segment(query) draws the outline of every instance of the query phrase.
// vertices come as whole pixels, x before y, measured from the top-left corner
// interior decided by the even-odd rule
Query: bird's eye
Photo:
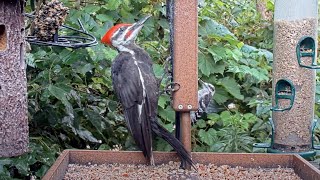
[[[121,33],[124,29],[122,26],[120,29]]]

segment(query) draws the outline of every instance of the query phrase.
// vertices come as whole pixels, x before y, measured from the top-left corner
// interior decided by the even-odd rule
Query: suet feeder
[[[318,0],[309,0],[305,1],[295,0],[289,2],[285,0],[275,0],[274,27],[274,49],[273,72],[273,82],[272,119],[270,119],[272,127],[272,132],[271,143],[257,143],[253,146],[260,148],[268,148],[268,152],[275,153],[297,153],[307,158],[315,155],[315,151],[318,147],[313,144],[313,131],[315,126],[314,115],[315,91],[315,71],[318,67],[316,62],[317,52],[318,5]]]
[[[31,35],[26,36],[26,39],[29,43],[42,46],[54,46],[72,48],[77,48],[88,47],[97,45],[96,37],[87,32],[79,18],[78,22],[81,29],[77,29],[69,26],[63,25],[69,12],[69,8],[64,6],[63,3],[58,0],[51,0],[53,1],[48,1],[41,4],[38,10],[33,14],[24,14],[32,20],[31,27]]]
[[[80,19],[78,19],[78,22],[80,29],[77,29],[66,25],[62,25],[58,28],[53,36],[53,40],[46,40],[40,39],[36,36],[32,35],[26,36],[26,40],[31,44],[42,46],[53,46],[78,49],[76,48],[84,48],[94,46],[98,44],[96,38],[91,34],[86,31]],[[71,35],[60,35],[62,31],[67,31],[72,32]],[[25,15],[30,18],[34,20],[35,16],[29,14],[25,14]]]
[[[0,1],[0,157],[8,157],[20,155],[28,151],[28,132],[27,105],[27,85],[25,64],[24,33],[24,24],[23,11],[24,1],[16,0],[17,1],[10,0],[8,1]]]

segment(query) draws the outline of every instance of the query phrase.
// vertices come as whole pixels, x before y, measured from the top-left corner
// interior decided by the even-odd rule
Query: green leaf
[[[97,16],[96,14],[96,18],[102,22],[111,21],[112,19],[113,18],[105,14],[98,14]]]
[[[74,116],[73,112],[73,108],[71,104],[68,100],[67,95],[68,97],[68,92],[67,92],[64,90],[58,87],[53,85],[49,85],[48,88],[48,89],[51,94],[52,95],[58,99],[65,105],[67,114],[71,117],[73,118]]]
[[[156,144],[156,149],[159,151],[166,151],[168,152],[173,150],[172,146],[169,145],[165,140],[161,139],[157,139]]]
[[[154,64],[153,67],[154,72],[157,78],[161,78],[163,76],[164,72],[164,70],[162,66],[158,64]]]
[[[220,116],[218,114],[214,113],[210,114],[208,114],[207,117],[209,119],[208,124],[210,125],[214,125],[219,119],[220,121]]]
[[[171,106],[167,106],[166,109],[159,108],[161,109],[157,110],[159,111],[159,116],[166,121],[171,122],[171,123],[175,122],[175,112],[172,108]]]
[[[93,5],[89,5],[85,7],[84,10],[85,13],[91,14],[100,10],[101,7],[99,6]]]
[[[226,52],[224,47],[218,46],[211,46],[208,50],[208,52],[210,52],[214,58],[215,62],[219,62],[218,61],[226,58]]]
[[[274,12],[274,5],[273,1],[269,0],[267,2],[267,6],[266,6],[268,10]]]
[[[205,121],[201,119],[197,121],[196,125],[200,128],[205,128],[206,126],[206,121]]]
[[[165,109],[165,107],[168,101],[170,100],[168,96],[165,96],[163,95],[159,97],[158,104],[162,109]]]
[[[88,63],[83,66],[78,68],[77,71],[82,74],[84,74],[88,72],[91,72],[94,67],[91,63]]]
[[[101,132],[106,128],[106,124],[103,122],[105,121],[103,117],[97,112],[93,110],[86,108],[84,112],[87,119],[88,120],[92,123],[93,127],[94,125],[96,129]]]
[[[208,17],[205,17],[203,21],[200,22],[200,26],[199,31],[200,35],[204,35],[205,36],[210,35],[214,35],[221,36],[222,37],[227,35],[234,36],[225,26]]]
[[[106,5],[102,6],[108,10],[117,10],[121,4],[121,1],[117,0],[108,0]]]
[[[50,167],[45,165],[42,165],[40,169],[37,171],[36,171],[35,175],[38,177],[43,177]]]
[[[232,115],[231,114],[229,111],[223,111],[220,115],[220,116],[222,120],[226,120],[230,119]]]
[[[205,75],[205,76],[209,76],[212,72],[212,71],[214,68],[214,61],[212,57],[213,56],[202,54],[204,53],[199,53],[198,56],[199,70],[200,68],[201,73]]]
[[[4,170],[4,168],[2,168],[6,165],[7,165],[11,164],[12,160],[10,159],[0,159],[0,172],[1,174]]]
[[[169,29],[169,24],[167,20],[165,19],[160,19],[158,22],[158,23],[161,27],[165,29]]]
[[[98,143],[100,142],[93,136],[91,132],[86,129],[82,127],[79,128],[81,129],[76,130],[79,136],[83,139],[91,142]]]
[[[216,103],[221,104],[226,103],[224,102],[228,102],[226,101],[231,98],[226,90],[221,87],[217,87],[219,86],[215,87],[216,92],[215,93],[213,97],[213,99],[214,99]]]
[[[26,53],[26,63],[27,65],[32,67],[35,68],[36,66],[36,62],[33,54],[30,53]]]
[[[98,149],[99,150],[110,150],[111,148],[109,145],[105,144],[101,144]]]
[[[199,130],[198,135],[199,136],[201,141],[209,145],[210,146],[214,144],[216,140],[217,136],[217,135],[216,131],[212,128],[211,128],[207,131],[206,131],[202,129]]]
[[[51,94],[52,95],[58,99],[62,101],[67,101],[66,94],[67,96],[67,92],[60,88],[54,85],[50,85],[49,84],[48,89]]]
[[[221,80],[221,84],[227,91],[228,92],[236,98],[243,101],[244,97],[240,92],[240,88],[238,84],[235,80],[235,79],[228,77],[226,77]]]

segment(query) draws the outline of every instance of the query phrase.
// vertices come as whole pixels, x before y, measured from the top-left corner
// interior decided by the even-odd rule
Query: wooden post
[[[181,127],[181,139],[183,144],[187,151],[191,152],[191,128],[190,111],[197,110],[198,106],[198,98],[197,94],[198,90],[198,60],[197,62],[198,54],[198,19],[197,4],[198,4],[196,0],[175,0],[173,6],[174,4],[173,13],[173,60],[174,58],[173,66],[173,81],[179,84],[179,90],[173,93],[173,107],[176,111],[181,112],[181,117],[180,121]]]
[[[18,156],[28,151],[28,130],[27,107],[27,88],[26,73],[24,59],[25,54],[24,47],[24,22],[22,13],[24,4],[22,0],[0,0],[0,157],[5,157]]]

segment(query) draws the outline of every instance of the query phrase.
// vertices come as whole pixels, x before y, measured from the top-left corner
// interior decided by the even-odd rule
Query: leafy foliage
[[[113,92],[111,78],[110,65],[118,52],[99,43],[97,46],[84,49],[75,49],[31,46],[31,51],[26,55],[28,86],[30,137],[31,135],[30,153],[16,158],[0,159],[0,176],[7,178],[29,178],[34,177],[41,178],[61,151],[66,148],[111,149],[115,145],[121,145],[125,149],[134,150],[136,148],[128,134],[123,118],[121,108]],[[211,83],[216,87],[214,102],[224,110],[222,112],[209,114],[193,126],[193,145],[194,151],[243,152],[253,152],[252,143],[264,141],[268,135],[268,126],[266,122],[269,116],[270,98],[270,76],[272,57],[272,30],[270,22],[262,21],[255,9],[254,1],[226,0],[207,0],[199,10],[199,78]],[[125,0],[121,1],[113,0],[81,1],[80,6],[71,1],[62,1],[71,9],[66,24],[79,29],[77,19],[81,20],[85,29],[99,39],[103,36],[107,29],[119,22],[133,22],[147,14],[152,15],[143,28],[137,43],[147,50],[154,62],[155,73],[159,78],[163,73],[163,62],[169,55],[169,27],[166,17],[166,8],[163,0]],[[161,122],[169,131],[173,132],[175,117],[174,112],[170,105],[170,98],[164,95],[159,98],[159,118]],[[171,151],[171,147],[158,138],[155,143],[155,150]],[[27,10],[32,10],[33,0],[28,5]],[[236,108],[227,108],[231,103]]]

